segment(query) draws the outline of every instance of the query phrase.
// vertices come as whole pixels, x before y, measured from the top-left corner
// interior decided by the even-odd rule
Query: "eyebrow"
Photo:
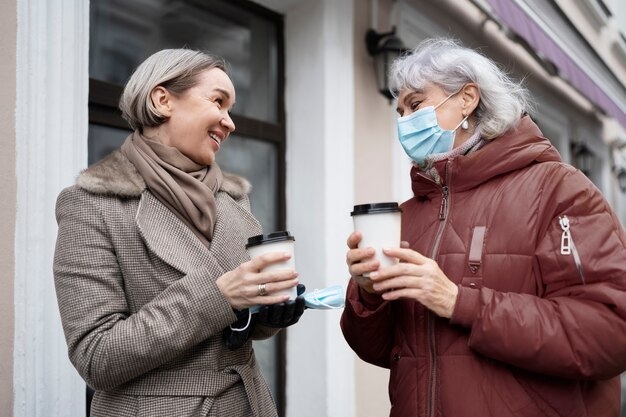
[[[405,97],[403,101],[405,105],[408,104],[409,99],[415,95],[416,94],[423,94],[423,90],[415,90],[413,91],[407,95]],[[400,108],[399,105],[396,109],[396,112],[400,114]]]
[[[217,91],[221,93],[228,99],[230,99],[230,95],[229,92],[221,88],[217,87],[213,89],[215,90],[213,91]]]

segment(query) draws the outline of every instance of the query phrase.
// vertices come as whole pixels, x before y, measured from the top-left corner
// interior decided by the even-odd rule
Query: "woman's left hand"
[[[458,288],[441,270],[435,261],[422,255],[414,250],[402,248],[389,248],[382,250],[387,256],[400,259],[400,263],[392,266],[381,268],[376,272],[370,274],[370,279],[374,282],[373,287],[386,300],[396,300],[402,298],[410,298],[419,302],[439,316],[447,318],[451,317],[457,298]]]

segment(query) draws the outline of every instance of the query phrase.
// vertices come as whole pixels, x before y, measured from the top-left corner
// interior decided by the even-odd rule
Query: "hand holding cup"
[[[261,254],[242,264],[233,270],[226,273],[217,279],[216,284],[232,307],[237,310],[242,310],[255,305],[270,305],[288,301],[291,297],[287,292],[295,292],[295,288],[298,283],[298,275],[295,269],[283,266],[293,258],[292,253],[281,251],[276,251]],[[282,264],[282,268],[274,269],[268,267]]]
[[[354,231],[350,236],[347,242],[349,249],[346,260],[352,277],[364,290],[370,293],[376,293],[368,276],[381,267],[397,264],[398,260],[387,256],[381,251],[385,247],[399,247],[401,231],[401,210],[396,202],[368,204],[356,205],[351,213],[354,224]]]

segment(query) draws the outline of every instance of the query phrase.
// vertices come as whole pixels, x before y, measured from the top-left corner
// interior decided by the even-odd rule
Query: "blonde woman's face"
[[[159,128],[158,138],[163,144],[177,148],[183,154],[198,164],[210,165],[214,162],[216,154],[229,135],[235,130],[235,126],[230,116],[230,112],[235,103],[235,89],[228,75],[220,69],[212,68],[199,74],[197,84],[179,96],[169,94],[167,98],[168,112],[167,119]]]

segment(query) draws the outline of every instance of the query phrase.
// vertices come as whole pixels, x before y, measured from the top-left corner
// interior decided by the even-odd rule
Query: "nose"
[[[235,125],[229,113],[226,112],[223,117],[221,121],[222,126],[223,126],[228,130],[229,134],[235,131]]]

